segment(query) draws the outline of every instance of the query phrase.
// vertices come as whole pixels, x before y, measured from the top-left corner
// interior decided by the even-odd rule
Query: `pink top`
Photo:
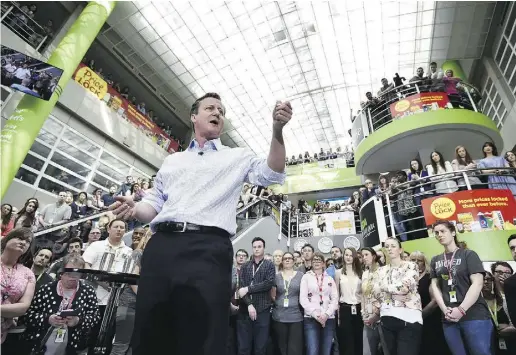
[[[0,230],[1,228],[1,236],[4,237],[14,228],[14,218],[11,218],[7,225],[3,225],[2,223]]]
[[[333,278],[331,277],[325,272],[321,275],[316,275],[313,271],[309,271],[302,277],[300,289],[300,303],[304,310],[304,317],[316,317],[324,313],[328,314],[328,318],[334,318],[338,307],[338,294],[336,284]]]
[[[20,264],[16,264],[14,268],[10,270],[2,265],[2,272],[0,284],[1,300],[1,304],[14,304],[18,302],[24,294],[28,284],[31,283],[37,283],[32,270]],[[15,325],[12,319],[1,317],[1,343],[3,343],[7,335],[7,330]]]

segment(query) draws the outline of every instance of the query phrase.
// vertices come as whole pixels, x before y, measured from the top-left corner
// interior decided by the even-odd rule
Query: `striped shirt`
[[[196,140],[192,141],[186,151],[172,154],[166,158],[154,181],[154,188],[148,191],[142,201],[152,206],[158,214],[151,222],[151,227],[154,231],[156,225],[163,222],[186,222],[206,226],[214,226],[225,230],[232,235],[236,233],[236,208],[241,191],[244,182],[262,186],[268,186],[272,184],[283,184],[285,177],[285,173],[279,173],[272,170],[267,164],[267,160],[258,158],[250,150],[243,148],[232,148],[222,145],[219,138],[207,142],[201,149]]]

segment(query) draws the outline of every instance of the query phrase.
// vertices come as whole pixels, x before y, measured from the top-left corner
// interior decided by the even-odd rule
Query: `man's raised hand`
[[[116,218],[127,219],[134,218],[135,210],[135,203],[131,196],[116,196],[115,198],[116,202],[109,206],[109,210],[112,211]]]

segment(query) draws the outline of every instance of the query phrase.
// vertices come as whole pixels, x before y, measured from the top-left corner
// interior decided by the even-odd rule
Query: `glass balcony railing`
[[[34,47],[37,51],[41,53],[51,37],[52,30],[46,26],[42,26],[34,20],[34,14],[25,3],[16,3],[7,1],[1,3],[1,22],[12,31],[27,43]]]
[[[480,112],[479,103],[482,98],[478,90],[473,86],[458,78],[450,77],[445,77],[441,79],[426,79],[394,87],[390,86],[385,91],[381,91],[379,97],[371,97],[369,101],[365,103],[354,118],[351,133],[354,149],[369,135],[397,119],[432,111],[454,109],[465,109]]]

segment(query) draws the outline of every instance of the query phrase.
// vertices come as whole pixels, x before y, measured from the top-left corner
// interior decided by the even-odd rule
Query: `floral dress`
[[[0,285],[1,297],[1,305],[18,303],[24,294],[29,283],[37,283],[33,272],[28,268],[20,264],[16,264],[11,270],[3,265],[1,267],[2,272]],[[1,343],[3,343],[7,335],[7,330],[15,326],[13,319],[1,317]]]

